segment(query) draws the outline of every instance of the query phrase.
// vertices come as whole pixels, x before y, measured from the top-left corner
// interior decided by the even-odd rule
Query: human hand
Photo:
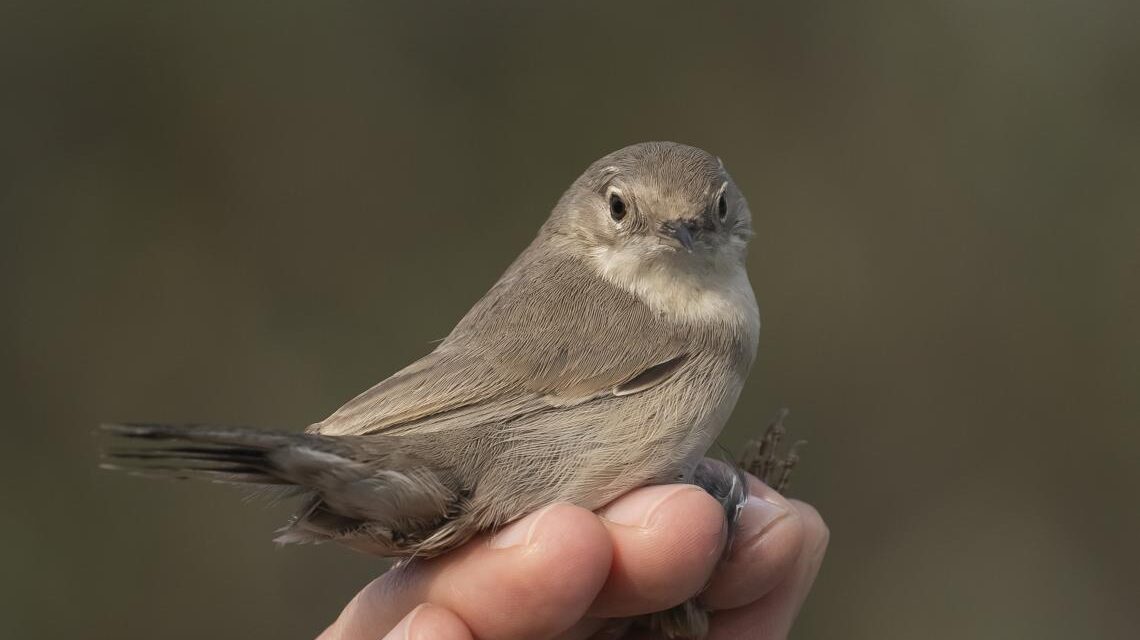
[[[722,507],[710,496],[694,485],[668,485],[639,488],[595,513],[567,504],[554,504],[508,526],[495,535],[484,535],[441,557],[409,563],[386,573],[362,589],[318,640],[443,640],[552,638],[561,640],[620,637],[614,620],[667,609],[701,592],[700,601],[712,611],[709,639],[764,640],[785,638],[816,576],[828,542],[828,531],[817,510],[800,501],[788,500],[750,476],[750,499],[744,510],[730,555],[720,560],[727,532]],[[647,629],[633,629],[622,638],[655,638]]]

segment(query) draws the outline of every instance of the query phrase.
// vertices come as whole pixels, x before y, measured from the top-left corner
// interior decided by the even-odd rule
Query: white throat
[[[702,323],[708,322],[725,324],[747,336],[755,345],[760,327],[759,314],[754,294],[742,261],[724,251],[705,260],[691,260],[692,256],[666,252],[649,253],[628,247],[597,249],[592,255],[602,277],[637,296],[659,315],[679,321]]]

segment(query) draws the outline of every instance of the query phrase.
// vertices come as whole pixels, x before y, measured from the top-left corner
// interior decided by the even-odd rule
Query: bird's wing
[[[358,435],[384,431],[423,430],[506,421],[537,411],[585,402],[601,397],[634,393],[651,387],[683,367],[692,347],[682,327],[659,318],[636,297],[596,276],[590,266],[572,258],[548,256],[529,259],[526,252],[486,296],[478,302],[438,349],[355,398],[310,430],[327,435]]]

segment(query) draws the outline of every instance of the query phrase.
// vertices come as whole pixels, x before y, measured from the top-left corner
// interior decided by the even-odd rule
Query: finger
[[[829,531],[817,511],[811,506],[792,499],[791,505],[803,523],[804,535],[802,550],[787,574],[785,579],[759,600],[742,608],[717,612],[712,616],[709,640],[783,640],[788,634],[818,572],[829,540]]]
[[[474,640],[465,623],[455,614],[441,607],[425,603],[412,610],[394,629],[384,636],[384,640]]]
[[[609,577],[590,610],[590,615],[602,617],[630,616],[663,610],[680,603],[698,593],[708,580],[721,554],[726,536],[726,524],[723,508],[703,490],[693,485],[665,485],[638,489],[620,498],[602,511],[600,515],[612,539],[614,554]]]
[[[730,552],[716,571],[701,598],[702,603],[712,609],[734,609],[758,600],[785,579],[800,555],[807,533],[803,518],[790,502],[777,492],[749,475],[749,498],[741,513]]]
[[[550,637],[572,626],[585,612],[607,577],[613,553],[608,534],[594,513],[566,504],[555,504],[510,525],[494,536],[481,536],[450,553],[432,560],[416,561],[390,571],[361,590],[334,625],[346,640],[374,638],[392,629],[404,615],[423,602],[433,603],[457,614],[474,636],[485,640]]]

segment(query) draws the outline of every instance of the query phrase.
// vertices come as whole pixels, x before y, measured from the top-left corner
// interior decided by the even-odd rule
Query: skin
[[[614,629],[615,619],[665,609],[699,593],[702,602],[713,610],[709,639],[764,640],[785,638],[815,578],[827,546],[829,531],[816,510],[803,502],[787,499],[750,477],[751,500],[743,514],[741,528],[730,553],[719,561],[725,538],[723,510],[709,495],[690,485],[662,485],[634,490],[596,513],[564,503],[544,508],[493,536],[480,536],[444,556],[395,568],[365,586],[318,640],[410,640],[644,638],[658,637],[644,629]]]

